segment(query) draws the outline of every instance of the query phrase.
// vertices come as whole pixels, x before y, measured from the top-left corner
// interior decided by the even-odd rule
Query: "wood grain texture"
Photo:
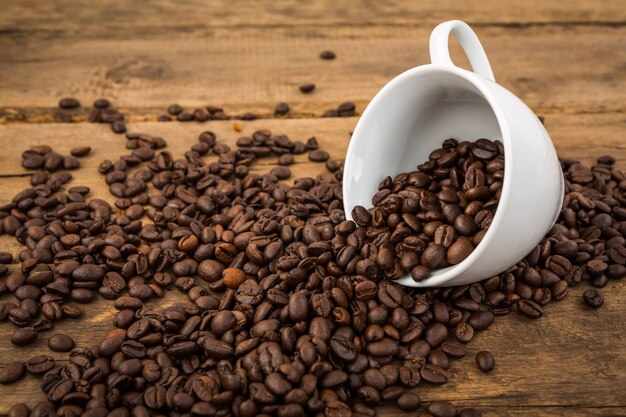
[[[421,386],[417,389],[423,400],[448,399],[461,406],[473,406],[483,410],[485,416],[596,415],[625,415],[626,400],[616,387],[626,385],[626,350],[615,345],[626,330],[626,290],[624,282],[612,282],[606,292],[607,303],[600,311],[591,311],[582,305],[580,297],[584,286],[571,289],[571,293],[564,301],[550,305],[543,320],[533,321],[512,315],[500,318],[488,332],[482,333],[469,346],[469,354],[463,361],[454,362],[449,383],[444,388]],[[83,168],[74,172],[73,184],[85,184],[91,187],[93,196],[104,197],[108,195],[105,184],[95,168],[101,159],[118,157],[126,152],[124,136],[114,135],[106,126],[87,124],[64,125],[58,124],[23,124],[0,126],[0,143],[20,143],[13,153],[0,154],[0,201],[7,201],[16,191],[29,185],[17,157],[21,149],[39,143],[47,143],[63,154],[78,144],[90,143],[93,148],[92,154],[83,160]],[[255,129],[264,128],[300,139],[315,135],[320,143],[333,157],[340,158],[344,155],[356,118],[336,119],[263,120],[239,123],[243,132],[234,131],[232,121],[210,123],[206,125],[150,122],[130,124],[131,130],[164,136],[168,141],[169,149],[179,156],[194,143],[201,131],[209,128],[217,133],[219,140],[232,145],[240,135],[251,134]],[[553,115],[547,118],[546,124],[561,154],[588,162],[605,153],[617,154],[619,166],[626,167],[626,151],[623,146],[626,118],[621,115],[596,114],[592,115]],[[85,317],[80,321],[65,321],[56,330],[68,332],[80,344],[91,344],[110,328],[111,319],[115,313],[110,301],[100,300],[85,307]],[[31,394],[37,391],[37,378],[28,378],[14,387],[0,387],[0,398],[6,398],[8,404],[27,397],[31,404],[42,397]],[[481,374],[474,365],[473,354],[484,348],[494,350],[498,368],[488,376]],[[8,353],[15,351],[7,340],[14,327],[4,322],[0,327],[0,366],[14,357]],[[299,155],[293,169],[295,176],[314,175],[324,172],[323,165],[309,162],[305,155]],[[47,333],[34,345],[18,351],[22,359],[46,351]],[[14,239],[3,236],[0,240],[0,247],[17,255],[20,248]],[[174,289],[158,305],[165,306],[175,302],[186,302],[185,296]],[[274,166],[269,158],[254,169],[265,172]],[[382,407],[381,416],[397,414],[394,407]],[[573,395],[581,389],[581,381],[585,381],[585,395]],[[602,141],[594,142],[588,139],[596,137],[602,131]],[[65,355],[52,353],[55,358],[63,359]],[[0,414],[7,411],[0,406]]]
[[[626,415],[626,400],[621,389],[626,383],[626,351],[616,346],[626,331],[626,288],[624,282],[611,282],[605,291],[606,301],[601,309],[592,311],[582,304],[581,295],[586,285],[570,289],[570,294],[560,302],[548,305],[544,319],[532,321],[513,314],[499,318],[488,331],[480,333],[468,346],[468,356],[452,363],[449,383],[441,387],[422,384],[416,389],[423,401],[448,400],[459,406],[478,408],[485,417],[535,415],[565,415],[570,416],[599,415]],[[7,340],[14,327],[7,323],[0,323],[0,367],[13,360],[25,360],[34,355],[45,353],[62,361],[68,359],[65,354],[50,352],[46,344],[49,337],[57,331],[68,333],[79,345],[92,346],[100,341],[103,334],[112,328],[111,321],[115,313],[112,302],[98,298],[94,303],[84,306],[85,316],[79,321],[63,321],[54,330],[42,335],[34,345],[17,350]],[[0,386],[0,415],[7,413],[9,405],[21,401],[31,405],[45,398],[38,389],[39,379],[30,377],[12,386]],[[474,363],[474,353],[484,349],[492,350],[496,359],[496,369],[488,375],[482,374]],[[165,298],[151,304],[165,307],[174,303],[185,303],[187,297],[175,290],[168,292]],[[380,416],[397,415],[397,409],[391,406],[381,407]],[[615,414],[602,414],[610,411]]]
[[[489,56],[497,81],[518,95],[538,113],[546,115],[546,124],[560,155],[591,163],[602,154],[614,154],[619,168],[626,169],[626,46],[626,4],[625,0],[419,1],[320,0],[311,2],[261,0],[117,1],[54,0],[0,1],[0,125],[0,166],[0,204],[8,201],[18,191],[29,186],[29,174],[21,167],[19,154],[31,145],[47,143],[65,155],[75,146],[90,145],[94,152],[85,158],[70,185],[84,184],[91,187],[91,196],[111,198],[96,168],[101,160],[127,154],[124,136],[114,135],[106,125],[86,124],[87,108],[75,111],[75,124],[41,123],[53,121],[59,97],[75,95],[88,107],[95,98],[107,96],[130,117],[129,130],[166,137],[171,152],[181,157],[203,130],[214,130],[221,141],[233,145],[237,138],[264,127],[302,141],[314,135],[333,158],[343,158],[357,118],[321,119],[316,117],[344,101],[355,101],[358,113],[385,83],[406,69],[428,62],[428,36],[435,24],[459,17],[474,26]],[[472,340],[467,358],[453,362],[450,383],[442,387],[420,386],[417,391],[424,401],[447,399],[462,407],[477,407],[486,417],[585,416],[626,416],[626,347],[623,341],[626,330],[626,282],[609,282],[604,308],[592,312],[580,302],[584,285],[570,289],[568,297],[547,307],[545,318],[534,322],[513,314],[498,318],[493,326]],[[83,319],[62,321],[54,331],[43,334],[34,345],[17,350],[8,342],[14,326],[0,322],[0,368],[10,361],[46,353],[63,362],[68,356],[48,350],[46,340],[58,330],[70,334],[79,345],[92,346],[109,330],[115,312],[110,301],[100,299],[86,306]],[[237,122],[244,130],[234,131],[234,121],[183,124],[153,122],[174,101],[190,109],[210,104],[223,106],[230,115],[251,111],[268,120]],[[14,386],[0,386],[0,416],[6,415],[11,404],[22,401],[32,405],[43,398],[37,378],[29,377]],[[497,366],[488,376],[476,369],[473,354],[486,347],[495,353]],[[313,176],[325,171],[322,164],[312,163],[302,154],[291,168],[295,177]],[[186,301],[186,295],[172,289],[164,299],[150,303],[162,307]],[[273,108],[279,101],[287,101],[293,109],[286,119],[274,119]],[[21,248],[12,237],[0,236],[0,250],[18,254]],[[378,414],[384,417],[413,415],[385,405]],[[304,82],[316,82],[317,90],[312,95],[302,95],[297,87]],[[450,45],[456,63],[467,68],[467,62],[456,43]],[[321,61],[317,55],[328,48],[339,55],[335,61]],[[274,164],[273,158],[255,164],[255,172],[267,172]]]
[[[381,87],[398,74],[417,65],[428,63],[428,37],[432,27],[376,27],[296,27],[282,28],[200,29],[187,32],[137,33],[127,37],[122,31],[111,37],[15,35],[10,32],[0,33],[0,121],[52,121],[58,98],[69,95],[77,96],[87,107],[98,96],[110,97],[116,105],[128,110],[134,120],[155,120],[171,102],[177,101],[190,110],[210,104],[223,106],[230,115],[251,111],[270,118],[278,102],[285,101],[291,104],[293,117],[317,116],[345,101],[356,102],[359,113]],[[489,56],[497,80],[521,98],[538,113],[578,113],[623,112],[626,99],[626,27],[577,27],[476,28]],[[318,54],[325,49],[333,49],[339,57],[332,61],[320,60]],[[312,94],[302,94],[297,86],[311,81],[318,86]],[[457,45],[452,43],[453,56],[462,66],[466,60]],[[86,108],[81,115],[86,120]]]
[[[31,146],[46,143],[62,154],[68,154],[73,147],[87,145],[92,146],[92,154],[80,160],[84,169],[73,172],[74,176],[91,187],[98,187],[101,180],[96,171],[97,165],[104,159],[115,159],[130,152],[125,146],[125,136],[113,134],[107,125],[80,123],[76,124],[16,124],[0,125],[0,143],[11,144],[12,152],[0,153],[0,177],[18,177],[13,179],[0,181],[0,201],[9,200],[15,192],[14,180],[23,186],[28,186],[28,178],[19,178],[30,173],[21,166],[20,153]],[[353,130],[359,118],[275,119],[248,121],[214,121],[205,123],[155,122],[128,123],[129,131],[164,137],[168,142],[168,148],[178,158],[194,144],[202,131],[209,130],[215,132],[219,140],[233,148],[238,137],[250,135],[257,129],[268,129],[274,134],[285,134],[294,140],[305,140],[312,136],[316,137],[321,147],[329,152],[332,158],[343,159]],[[560,157],[575,158],[591,165],[600,155],[611,154],[615,156],[619,167],[626,168],[626,114],[555,114],[546,116],[545,124]],[[307,154],[295,155],[296,164],[290,167],[295,176],[314,175],[324,171],[323,164],[309,162]],[[260,160],[253,168],[257,170],[269,170],[275,159]],[[241,128],[241,132],[234,130],[235,123]]]
[[[472,24],[490,25],[567,24],[623,24],[626,20],[626,9],[622,0],[562,0],[549,2],[540,0],[510,1],[495,0],[469,1],[441,0],[436,2],[395,0],[375,2],[364,0],[324,0],[312,2],[253,0],[238,1],[220,0],[205,1],[199,0],[180,2],[166,0],[127,2],[110,2],[93,3],[84,8],[85,1],[65,0],[43,3],[36,0],[27,0],[18,2],[5,2],[4,11],[0,19],[0,28],[16,32],[40,31],[93,33],[98,32],[109,34],[119,28],[138,31],[153,30],[159,31],[176,29],[255,26],[264,27],[312,25],[316,26],[359,25],[432,25],[442,21],[461,17]]]

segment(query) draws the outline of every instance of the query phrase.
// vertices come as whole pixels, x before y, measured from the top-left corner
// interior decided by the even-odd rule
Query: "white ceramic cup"
[[[436,26],[430,37],[431,64],[410,69],[395,78],[382,88],[365,109],[352,135],[344,166],[343,187],[344,208],[348,219],[355,205],[372,207],[371,199],[383,177],[416,170],[418,164],[428,160],[428,155],[448,138],[472,141],[482,138],[501,139],[505,150],[505,174],[500,201],[492,223],[481,242],[465,260],[456,265],[436,270],[424,281],[417,283],[409,275],[396,281],[406,286],[421,287],[458,285],[476,282],[500,273],[521,260],[534,248],[556,221],[561,208],[564,186],[562,171],[551,139],[540,120],[518,97],[496,83],[486,55],[476,35],[468,25],[460,21],[449,21]],[[456,36],[468,57],[474,72],[454,66],[449,54],[448,39],[451,33]]]

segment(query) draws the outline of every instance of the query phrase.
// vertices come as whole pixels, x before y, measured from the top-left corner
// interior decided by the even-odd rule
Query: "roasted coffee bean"
[[[65,109],[72,109],[80,107],[80,102],[75,98],[70,97],[66,97],[60,99],[58,104],[60,108]]]
[[[290,109],[289,105],[287,103],[283,102],[282,102],[278,104],[277,105],[275,109],[275,114],[278,115],[284,115],[288,113]]]
[[[311,161],[318,162],[325,162],[330,158],[329,154],[325,151],[318,149],[310,151],[309,154],[309,158]]]
[[[433,401],[428,405],[427,410],[432,416],[437,417],[457,417],[457,409],[454,405],[449,402],[445,401]]]
[[[11,339],[11,343],[17,346],[25,346],[35,342],[38,336],[38,332],[32,327],[24,327],[17,330],[12,334]]]
[[[64,334],[56,334],[51,336],[48,342],[48,346],[51,350],[59,352],[66,352],[71,351],[74,347],[74,343],[73,339],[68,336]]]
[[[533,301],[529,300],[519,300],[517,303],[517,311],[527,317],[534,319],[540,318],[543,314],[543,308],[538,304]]]
[[[433,384],[445,384],[448,380],[448,372],[444,369],[432,364],[425,364],[420,370],[420,374],[422,379],[427,382]]]
[[[403,411],[414,411],[418,409],[421,403],[419,396],[415,393],[405,392],[398,397],[397,402],[398,408]]]
[[[307,94],[312,92],[315,88],[316,87],[315,84],[311,83],[307,83],[305,84],[301,84],[299,88],[301,92]]]
[[[601,307],[604,303],[604,295],[599,291],[595,289],[587,289],[583,294],[583,299],[585,303],[589,306],[593,308],[597,308]]]
[[[324,60],[334,60],[336,57],[336,55],[333,51],[327,50],[324,51],[320,53],[320,58]]]
[[[13,383],[21,379],[25,376],[26,372],[26,368],[24,363],[19,361],[15,361],[7,364],[4,368],[0,370],[0,384],[4,385]]]
[[[26,368],[29,373],[36,375],[43,374],[49,371],[55,367],[55,362],[53,358],[49,356],[45,355],[39,355],[29,359],[26,363]]]
[[[476,358],[476,363],[479,369],[485,373],[490,372],[494,369],[495,365],[495,361],[492,353],[488,351],[481,351],[476,354],[475,360]]]

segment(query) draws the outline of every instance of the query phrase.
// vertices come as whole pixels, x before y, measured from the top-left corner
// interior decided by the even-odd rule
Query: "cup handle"
[[[448,46],[449,36],[452,33],[459,41],[465,53],[469,59],[471,65],[474,72],[482,77],[495,82],[494,76],[485,52],[477,36],[467,23],[458,20],[454,20],[441,23],[431,33],[429,46],[430,50],[431,64],[455,66],[451,59]]]

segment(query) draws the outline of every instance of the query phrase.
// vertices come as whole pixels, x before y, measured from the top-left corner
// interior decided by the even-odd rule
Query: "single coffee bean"
[[[15,361],[7,364],[4,368],[0,370],[0,384],[5,385],[13,383],[21,379],[25,376],[26,372],[26,368],[23,362]]]
[[[325,151],[318,149],[309,152],[309,158],[311,161],[318,162],[325,162],[329,159],[330,155]]]
[[[48,346],[51,350],[59,352],[66,352],[71,351],[74,347],[74,343],[73,339],[68,336],[64,334],[54,334],[48,341]]]
[[[91,151],[91,147],[87,146],[82,146],[84,147],[80,147],[72,148],[70,152],[72,156],[77,157],[83,157],[88,155]]]
[[[435,417],[457,417],[457,410],[455,406],[449,402],[445,401],[433,401],[428,405],[427,409],[428,413]]]
[[[414,411],[418,409],[421,403],[419,396],[415,393],[409,392],[405,392],[398,397],[397,402],[398,408],[403,411]]]
[[[448,380],[448,372],[444,369],[432,364],[426,364],[420,371],[421,378],[425,381],[432,384],[437,384],[437,385],[446,383]]]
[[[282,102],[278,104],[275,109],[275,114],[278,115],[283,115],[287,114],[290,110],[290,108],[288,104],[284,102]]]
[[[333,51],[327,50],[324,51],[320,53],[320,58],[324,60],[334,60],[336,57],[336,55]]]
[[[35,342],[38,336],[38,332],[32,327],[24,327],[17,330],[12,334],[11,339],[11,343],[17,346],[25,346]]]
[[[66,97],[59,100],[59,107],[63,109],[72,109],[80,107],[80,103],[77,99],[70,97]]]
[[[593,308],[597,308],[601,307],[604,303],[604,295],[599,290],[593,289],[587,289],[583,294],[583,299],[585,303],[589,306]]]
[[[26,363],[26,368],[29,373],[36,375],[43,374],[49,371],[55,367],[55,362],[53,358],[49,356],[45,355],[39,355],[29,359]]]
[[[494,369],[495,365],[495,361],[492,353],[488,351],[481,351],[477,353],[475,358],[478,368],[482,371],[486,373],[490,372]]]
[[[227,268],[223,270],[222,275],[223,281],[225,286],[232,289],[236,289],[247,279],[247,275],[243,270],[236,268]]]
[[[306,94],[310,93],[315,89],[316,85],[312,83],[307,83],[306,84],[302,84],[299,88],[302,93]]]
[[[517,303],[517,308],[518,312],[530,318],[535,319],[540,318],[543,314],[543,308],[538,304],[533,301],[529,300],[519,300]]]

